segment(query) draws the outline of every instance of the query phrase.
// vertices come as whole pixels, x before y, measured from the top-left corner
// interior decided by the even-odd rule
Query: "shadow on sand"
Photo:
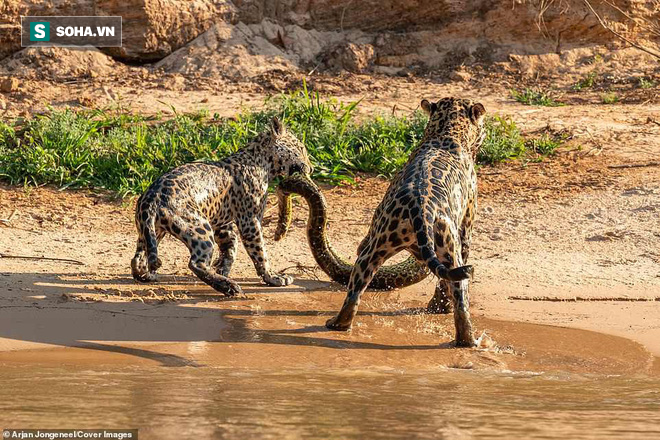
[[[85,280],[74,274],[0,273],[0,291],[3,296],[0,308],[0,337],[18,341],[24,341],[126,354],[156,361],[165,366],[199,366],[194,360],[181,356],[136,347],[134,343],[211,341],[224,344],[239,343],[274,344],[323,347],[337,349],[410,350],[449,348],[449,344],[439,345],[395,345],[335,339],[323,336],[336,335],[321,324],[336,311],[294,310],[254,310],[232,306],[238,301],[244,303],[254,296],[266,293],[287,293],[331,287],[330,283],[301,279],[289,288],[269,288],[254,280],[239,280],[245,291],[243,298],[229,298],[219,295],[209,288],[190,298],[178,301],[148,304],[138,301],[121,302],[83,301],[70,300],[71,296],[97,294],[99,284],[108,289],[120,289],[130,285],[134,292],[154,290],[167,285],[167,293],[190,295],[190,288],[195,282],[194,278],[163,276],[154,284],[136,284],[129,276],[97,280]],[[249,320],[256,316],[295,317],[318,317],[319,324],[295,328],[268,330],[249,328]],[[408,309],[396,312],[365,312],[361,315],[389,316],[421,313],[421,309]],[[199,305],[210,301],[214,301],[213,307]]]

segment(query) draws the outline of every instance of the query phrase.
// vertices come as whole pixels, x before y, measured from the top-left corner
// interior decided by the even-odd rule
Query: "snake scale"
[[[278,206],[278,222],[274,240],[279,241],[285,236],[291,223],[292,205],[291,194],[298,194],[305,199],[309,207],[309,216],[307,224],[307,237],[314,259],[324,272],[334,281],[346,285],[349,279],[353,266],[336,253],[330,244],[326,233],[328,220],[326,201],[321,191],[311,179],[302,175],[295,175],[283,180],[279,185],[277,190]],[[381,267],[375,275],[368,287],[374,289],[388,290],[404,287],[420,282],[428,276],[429,272],[425,264],[411,256],[400,263]]]

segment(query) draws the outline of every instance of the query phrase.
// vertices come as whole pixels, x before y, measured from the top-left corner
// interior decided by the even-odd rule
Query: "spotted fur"
[[[278,188],[279,213],[275,241],[284,237],[291,222],[292,216],[291,193],[299,194],[305,199],[309,207],[309,213],[307,225],[307,235],[312,255],[319,266],[331,279],[344,285],[348,284],[353,267],[351,263],[345,260],[332,246],[327,232],[328,220],[328,208],[322,192],[308,176],[298,174],[282,180]],[[426,265],[411,256],[404,261],[394,264],[380,267],[371,280],[369,288],[387,290],[404,287],[420,282],[430,274]]]
[[[446,298],[449,291],[454,311],[457,346],[475,346],[475,342],[469,315],[468,285],[473,267],[466,266],[477,199],[477,186],[474,161],[485,136],[483,125],[485,110],[482,105],[465,99],[446,98],[434,103],[423,100],[421,106],[429,115],[429,120],[422,140],[391,184],[374,214],[369,232],[361,244],[359,255],[350,276],[347,297],[338,315],[327,321],[326,326],[334,330],[346,330],[350,328],[358,308],[360,297],[377,271],[386,260],[403,250],[407,250],[428,266],[429,270],[440,279],[429,308],[443,307],[450,301]]]
[[[131,263],[133,277],[139,281],[153,281],[156,277],[156,271],[161,265],[157,250],[160,241],[168,232],[185,244],[190,252],[189,268],[203,281],[218,291],[230,296],[241,292],[239,285],[228,277],[237,252],[239,235],[258,273],[266,284],[274,286],[288,285],[293,281],[291,277],[276,274],[271,271],[265,248],[261,223],[266,204],[268,183],[278,176],[286,176],[300,172],[309,174],[312,170],[304,145],[275,118],[271,127],[242,149],[219,162],[207,163],[191,163],[176,168],[160,176],[138,200],[135,218],[138,232],[137,251]],[[218,245],[220,256],[213,264],[214,242]]]

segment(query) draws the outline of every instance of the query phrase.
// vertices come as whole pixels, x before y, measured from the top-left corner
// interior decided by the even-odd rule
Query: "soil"
[[[164,240],[159,282],[137,285],[130,277],[129,262],[134,251],[133,200],[118,201],[103,193],[0,186],[0,220],[0,262],[0,362],[62,362],[196,364],[261,366],[274,363],[283,365],[429,367],[441,365],[456,368],[550,370],[613,373],[660,372],[655,356],[660,356],[660,221],[660,169],[656,160],[660,147],[659,105],[654,100],[605,106],[581,94],[583,101],[562,107],[530,107],[511,101],[502,82],[478,89],[464,83],[439,83],[421,78],[387,78],[352,76],[320,78],[313,86],[346,101],[362,99],[361,112],[412,112],[421,98],[460,95],[480,100],[490,112],[511,116],[527,134],[538,130],[567,131],[573,138],[556,156],[539,163],[514,163],[479,169],[480,206],[471,260],[477,270],[472,287],[472,310],[479,334],[485,333],[480,350],[434,350],[448,347],[453,331],[452,317],[421,314],[435,287],[430,279],[401,291],[367,293],[352,333],[326,332],[322,323],[340,308],[345,292],[315,267],[304,235],[307,207],[300,201],[295,205],[293,229],[283,242],[271,242],[276,214],[272,199],[265,220],[273,268],[296,276],[296,284],[283,288],[269,288],[260,283],[243,249],[232,274],[244,287],[245,297],[228,299],[217,294],[189,273],[185,248],[170,237]],[[170,90],[145,84],[144,88],[118,83],[111,92],[122,96],[121,104],[137,111],[164,112],[170,102],[183,112],[205,108],[228,116],[246,106],[260,106],[266,95],[255,86],[245,91],[236,86],[228,93],[198,84],[197,90]],[[356,186],[323,187],[330,206],[330,238],[343,254],[351,258],[368,227],[370,218],[388,183],[376,177],[361,176]],[[29,102],[50,100],[59,106],[83,93],[97,97],[93,82],[59,84],[35,82],[21,91]],[[48,257],[75,260],[21,259],[10,256]],[[197,341],[216,341],[197,350]]]

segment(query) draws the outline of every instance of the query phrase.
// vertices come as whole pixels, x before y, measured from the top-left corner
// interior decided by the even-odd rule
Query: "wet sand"
[[[227,299],[208,293],[207,288],[186,277],[170,277],[158,285],[142,286],[144,291],[133,290],[131,294],[144,298],[139,301],[125,301],[125,297],[107,295],[133,284],[129,278],[120,278],[106,284],[77,278],[45,281],[46,276],[32,285],[48,293],[44,298],[27,295],[0,309],[0,363],[62,365],[217,366],[235,368],[302,368],[315,370],[353,368],[423,370],[447,368],[499,371],[569,372],[599,374],[651,374],[658,371],[652,355],[643,345],[627,339],[589,331],[490,319],[475,310],[474,319],[477,335],[485,334],[480,349],[456,349],[450,345],[453,335],[452,315],[430,315],[422,312],[427,298],[416,286],[394,292],[368,292],[365,296],[353,330],[347,333],[327,331],[323,325],[343,300],[344,292],[329,282],[303,280],[286,288],[264,288],[253,279],[244,280],[245,298]],[[154,286],[169,292],[186,289],[186,298],[173,301],[152,298]]]

